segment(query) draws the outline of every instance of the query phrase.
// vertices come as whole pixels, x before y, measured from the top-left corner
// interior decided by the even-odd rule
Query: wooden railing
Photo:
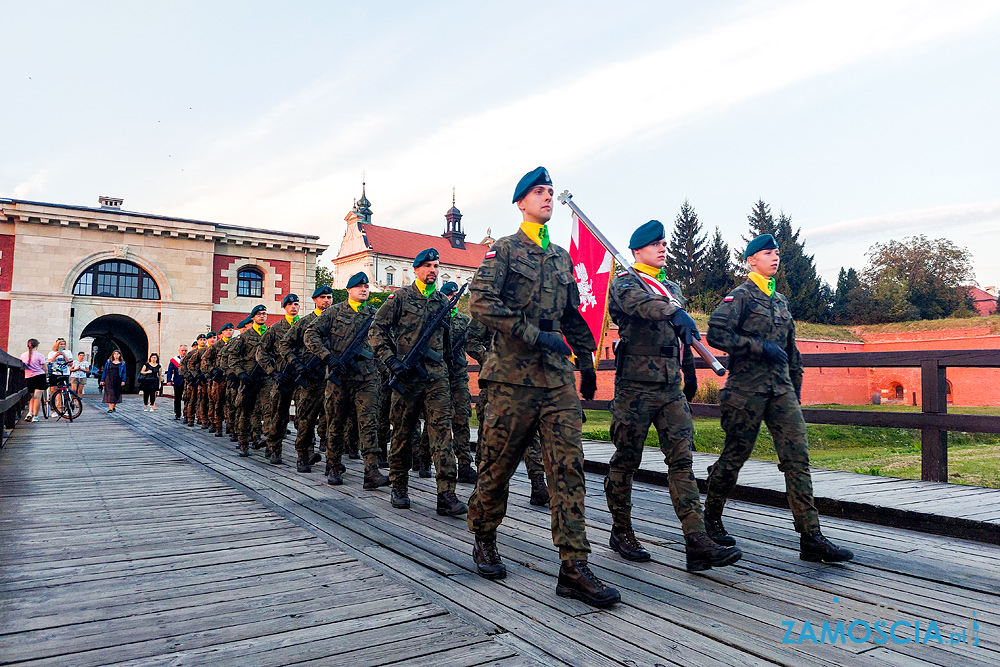
[[[0,449],[6,442],[8,433],[16,424],[23,406],[27,399],[27,390],[23,365],[20,359],[15,357],[0,348]]]
[[[1000,350],[931,350],[917,351],[802,354],[804,367],[879,368],[921,368],[921,413],[803,408],[803,415],[806,423],[874,427],[917,429],[921,431],[921,478],[926,481],[948,482],[948,432],[1000,433],[1000,416],[947,414],[947,371],[948,367],[983,368],[1000,368]],[[702,417],[721,417],[721,409],[717,404],[691,404],[692,414]],[[610,400],[582,401],[584,409],[610,410]],[[614,360],[600,360],[598,371],[614,372]],[[696,359],[697,368],[708,368],[701,359]],[[718,359],[728,368],[728,357],[722,356]],[[469,371],[478,371],[478,365],[469,365]]]

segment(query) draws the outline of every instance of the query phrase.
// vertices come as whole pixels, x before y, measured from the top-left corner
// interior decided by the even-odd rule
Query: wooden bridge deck
[[[1000,660],[1000,547],[824,517],[824,533],[856,550],[856,562],[841,566],[800,562],[788,510],[734,502],[727,523],[746,554],[738,565],[693,576],[685,571],[679,526],[664,488],[639,484],[634,495],[636,530],[655,556],[651,563],[627,564],[607,548],[610,522],[598,475],[588,475],[588,532],[595,550],[591,562],[602,577],[622,590],[623,604],[605,612],[554,596],[558,563],[549,532],[549,515],[527,505],[529,487],[522,471],[513,480],[509,514],[498,541],[510,573],[506,580],[490,583],[474,573],[465,521],[435,515],[433,480],[411,480],[412,511],[391,510],[386,490],[362,491],[360,463],[349,460],[345,486],[327,487],[320,472],[301,476],[291,466],[269,467],[259,455],[238,459],[230,442],[177,424],[168,411],[144,414],[130,397],[115,416],[100,414],[90,402],[80,423],[21,425],[0,457],[0,664],[49,657],[50,664],[195,664],[290,664],[314,660],[329,664],[415,664],[674,665],[996,665]],[[819,639],[821,623],[855,619],[936,623],[945,639],[971,624],[976,613],[978,646],[968,628],[965,643],[851,643],[783,643],[786,622],[795,621],[795,640],[804,620],[812,623]],[[896,636],[912,639],[912,630],[903,627]]]

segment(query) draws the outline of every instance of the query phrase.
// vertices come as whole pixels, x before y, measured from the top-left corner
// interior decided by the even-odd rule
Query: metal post
[[[947,431],[926,427],[921,429],[921,479],[927,481],[948,482],[947,439]],[[946,367],[939,365],[939,359],[923,360],[921,366],[922,412],[926,414],[945,414],[947,410],[947,390]]]

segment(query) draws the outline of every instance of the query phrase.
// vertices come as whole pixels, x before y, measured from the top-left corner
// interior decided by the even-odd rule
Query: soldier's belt
[[[663,346],[634,344],[622,345],[619,354],[623,356],[629,355],[648,356],[677,357],[678,353],[678,346]]]
[[[559,320],[540,319],[537,325],[540,331],[550,332],[559,331],[561,330],[561,324]]]

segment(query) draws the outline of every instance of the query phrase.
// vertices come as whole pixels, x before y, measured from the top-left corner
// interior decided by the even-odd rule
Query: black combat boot
[[[193,420],[191,421],[186,421],[185,424],[190,427],[194,427],[196,425],[194,421]]]
[[[302,473],[310,473],[312,470],[311,465],[307,462],[309,461],[298,456],[297,460],[296,465],[297,472]]]
[[[209,433],[215,433],[217,429],[214,424],[210,424],[208,428]]]
[[[220,428],[215,431],[215,437],[223,437],[224,435],[223,429]]]
[[[708,536],[716,543],[723,546],[736,546],[736,541],[726,530],[722,521],[721,512],[717,514],[714,512],[705,510],[704,521]]]
[[[272,454],[272,449],[269,447],[265,447],[264,454],[264,458],[269,459],[271,459],[270,458]]]
[[[556,590],[557,596],[574,598],[596,607],[607,607],[620,602],[620,594],[617,589],[604,585],[589,568],[586,560],[563,560],[560,568]]]
[[[853,559],[853,552],[848,549],[836,546],[821,534],[821,530],[817,529],[800,535],[800,559],[813,562],[845,562]]]
[[[398,509],[408,509],[410,506],[410,500],[408,496],[407,487],[405,483],[397,482],[392,484],[391,497],[391,506]]]
[[[272,451],[269,459],[269,463],[273,465],[281,465],[282,461],[281,452]]]
[[[610,538],[610,547],[627,560],[637,562],[645,562],[651,560],[651,555],[641,544],[636,538],[630,521],[621,525],[616,525],[612,527]]]
[[[419,472],[421,465],[419,459],[415,458],[411,467],[411,471],[414,472]]]
[[[210,425],[206,422],[205,422],[201,424],[201,428],[204,430],[206,430],[210,428]]]
[[[327,478],[327,483],[332,486],[338,486],[343,484],[343,478],[339,466],[331,466]]]
[[[370,490],[390,485],[389,477],[381,473],[377,465],[373,464],[365,466],[364,475],[363,489]]]
[[[420,478],[428,478],[432,477],[431,467],[429,461],[421,461],[418,473]]]
[[[231,432],[229,436],[230,441],[232,442],[236,442],[238,441],[238,437],[235,432]]]
[[[240,457],[249,457],[250,453],[248,445],[244,443],[240,443],[238,446],[238,453]]]
[[[685,537],[686,547],[686,567],[689,572],[695,572],[704,571],[716,567],[731,565],[741,559],[742,553],[739,548],[732,546],[722,546],[716,543],[704,532],[690,534]]]
[[[309,465],[314,465],[322,461],[322,456],[319,451],[313,451],[309,459]]]
[[[468,509],[467,505],[458,499],[454,491],[447,491],[437,495],[437,514],[444,516],[456,516],[467,513]]]
[[[468,463],[459,465],[458,469],[457,478],[457,482],[464,483],[475,484],[478,477],[476,470]]]
[[[546,506],[550,503],[550,498],[545,479],[544,473],[536,473],[530,476],[531,488],[531,493],[529,503],[534,506]]]
[[[347,452],[348,458],[352,460],[359,460],[361,457],[359,450],[355,447],[351,446],[347,446]]]
[[[507,573],[506,568],[498,552],[495,539],[483,538],[476,537],[472,556],[479,572],[484,578],[491,580],[496,580],[505,578]]]

